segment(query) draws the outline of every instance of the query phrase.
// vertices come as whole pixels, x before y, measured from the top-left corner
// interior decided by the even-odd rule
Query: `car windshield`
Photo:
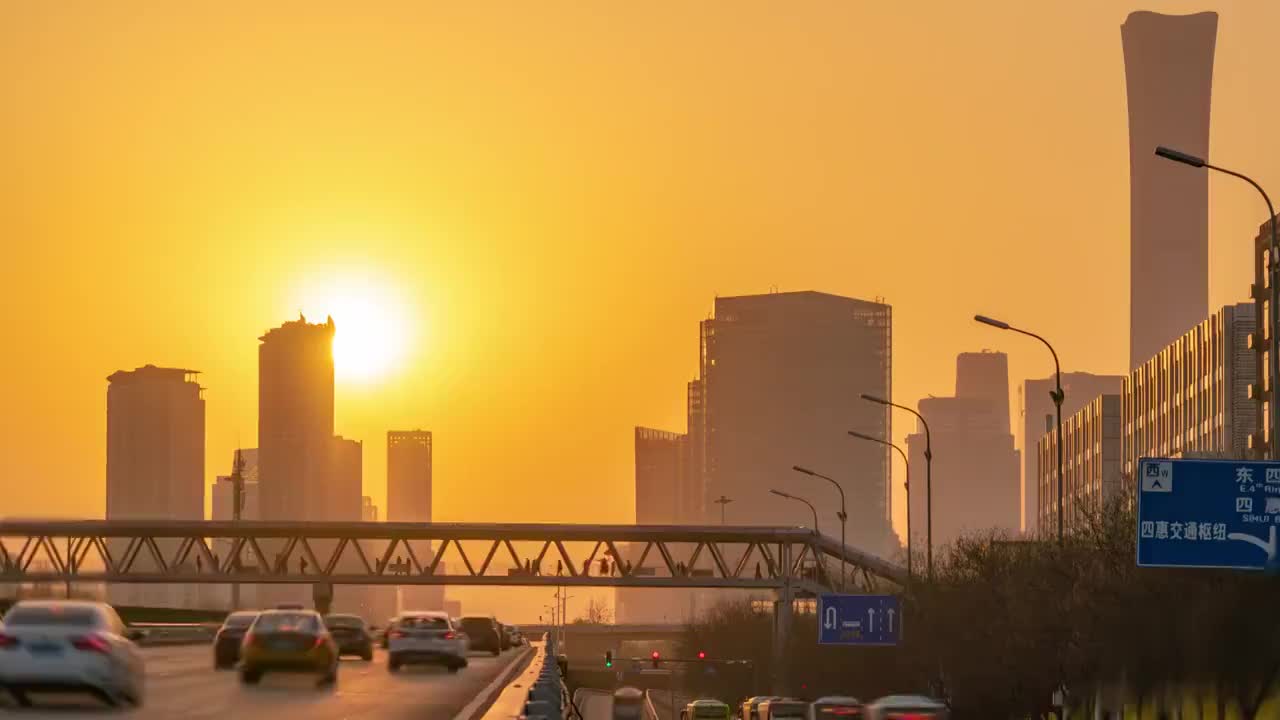
[[[468,631],[475,630],[488,630],[492,629],[493,625],[491,620],[483,618],[463,618],[462,623],[462,627]]]
[[[236,613],[227,617],[224,623],[224,627],[231,628],[245,628],[251,626],[258,616],[256,613]]]
[[[331,615],[324,618],[325,625],[329,628],[348,628],[357,629],[365,627],[363,619],[357,616],[343,615]]]
[[[96,624],[97,618],[97,613],[93,608],[79,607],[49,606],[18,606],[11,609],[3,618],[3,624],[7,626],[30,626],[35,625],[58,626],[77,626],[86,627]]]
[[[418,630],[448,630],[450,626],[448,620],[442,617],[422,616],[408,616],[400,619],[398,624],[400,628]]]
[[[287,632],[314,633],[319,630],[316,615],[301,613],[268,613],[259,617],[253,628],[254,633]]]

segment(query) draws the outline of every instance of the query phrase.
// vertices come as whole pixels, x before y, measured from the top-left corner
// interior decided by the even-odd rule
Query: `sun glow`
[[[404,357],[410,340],[409,324],[404,313],[403,303],[384,285],[373,282],[346,282],[338,281],[320,286],[306,296],[314,300],[303,308],[309,318],[322,319],[327,315],[333,318],[335,325],[333,352],[336,376],[341,379],[358,382],[372,382],[384,377],[395,370]]]

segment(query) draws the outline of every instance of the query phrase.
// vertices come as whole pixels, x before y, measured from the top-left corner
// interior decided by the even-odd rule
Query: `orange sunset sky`
[[[438,520],[633,521],[632,426],[684,430],[684,383],[696,374],[698,325],[716,296],[809,288],[892,303],[895,400],[953,392],[955,354],[985,348],[1007,350],[1014,382],[1051,371],[1050,357],[1034,342],[973,324],[976,311],[1032,327],[1056,342],[1066,369],[1116,373],[1128,369],[1128,130],[1119,26],[1132,9],[1220,12],[1210,155],[1280,189],[1276,43],[1280,5],[1260,2],[852,2],[414,2],[11,2],[0,4],[0,301],[5,351],[0,356],[2,515],[100,516],[104,509],[106,375],[148,363],[200,369],[207,395],[207,477],[227,472],[234,446],[256,444],[257,336],[302,311],[317,321],[332,312],[338,327],[337,432],[364,441],[365,491],[383,503],[387,429],[434,430]],[[1211,308],[1246,298],[1250,274],[1249,241],[1266,213],[1250,187],[1216,175],[1211,182]],[[895,523],[904,526],[901,468],[895,463]],[[898,440],[910,426],[895,415]]]

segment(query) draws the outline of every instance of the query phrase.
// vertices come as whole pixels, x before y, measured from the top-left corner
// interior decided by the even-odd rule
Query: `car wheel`
[[[321,676],[318,686],[331,688],[337,685],[338,673],[336,667],[331,669]]]
[[[368,662],[372,661],[373,657],[373,653],[372,649],[368,649],[363,653],[361,655],[361,660]]]
[[[491,651],[491,654],[496,657],[500,655],[501,653],[500,649],[495,649]]]
[[[28,708],[32,706],[32,703],[30,699],[24,691],[16,689],[10,689],[9,692],[19,707]]]
[[[240,679],[242,684],[251,685],[255,685],[259,683],[262,675],[261,671],[257,670],[243,669],[240,674]]]
[[[400,669],[401,665],[401,661],[393,656],[389,659],[388,664],[388,668],[390,672],[396,672]]]

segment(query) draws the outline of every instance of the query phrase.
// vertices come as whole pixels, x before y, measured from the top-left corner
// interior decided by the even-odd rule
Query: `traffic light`
[[[706,652],[701,650],[697,652],[697,656],[699,660],[705,660],[706,658]]]
[[[611,650],[605,652],[605,667],[610,669],[613,665],[613,654]]]
[[[656,650],[651,653],[652,665],[654,669],[658,669],[660,664],[660,652]]]

